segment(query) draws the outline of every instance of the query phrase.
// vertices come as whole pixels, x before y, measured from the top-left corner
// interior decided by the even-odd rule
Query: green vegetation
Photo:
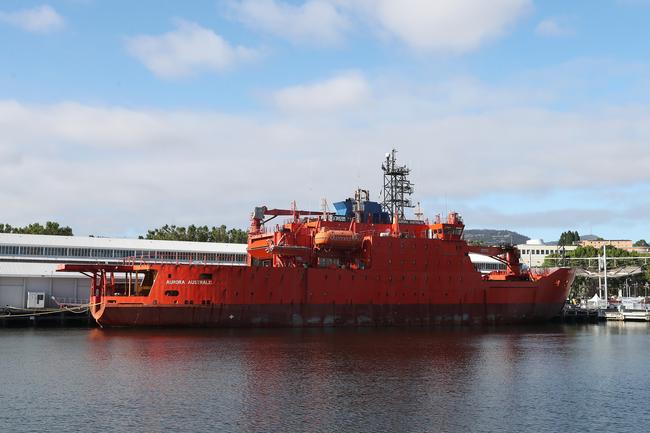
[[[191,225],[187,227],[171,225],[165,225],[160,228],[149,230],[145,236],[139,236],[140,239],[163,240],[191,241],[198,242],[212,242],[235,243],[247,243],[247,232],[243,230],[234,228],[229,229],[224,225],[217,227],[199,226]]]
[[[598,270],[598,262],[596,259],[590,260],[577,260],[575,259],[595,258],[602,254],[602,249],[591,246],[579,246],[573,251],[567,251],[563,254],[554,254],[548,255],[545,259],[543,266],[547,267],[556,266],[560,264],[564,266],[580,267],[592,270]],[[612,267],[618,266],[631,265],[644,266],[650,255],[635,252],[631,252],[611,246],[607,246],[607,256],[611,258],[638,258],[638,260],[623,260],[618,264],[616,260],[610,261]]]
[[[47,221],[44,226],[39,223],[30,224],[24,227],[13,227],[8,224],[0,224],[0,233],[30,234],[47,235],[73,236],[72,228],[66,226],[62,228],[58,222]]]
[[[139,236],[140,239],[189,241],[204,242],[247,243],[247,232],[243,230],[234,228],[229,229],[224,225],[217,227],[199,226],[191,225],[187,227],[178,227],[174,225],[165,225],[160,228],[149,230],[146,236]],[[72,236],[73,232],[71,228],[67,226],[63,227],[57,222],[47,221],[44,226],[39,223],[30,224],[24,227],[14,227],[9,224],[0,224],[0,233],[29,234]]]
[[[607,257],[614,259],[607,262],[608,269],[624,266],[638,266],[643,268],[644,273],[625,278],[609,278],[610,295],[614,293],[620,289],[624,291],[627,284],[635,295],[645,295],[650,281],[650,254],[642,254],[635,252],[631,252],[611,246],[607,246]],[[597,257],[603,254],[602,248],[595,248],[591,246],[579,246],[573,251],[567,251],[562,254],[552,254],[546,257],[543,267],[566,266],[587,269],[593,272],[598,272],[599,266]],[[571,289],[570,298],[590,298],[597,291],[598,283],[598,278],[576,277]],[[627,258],[617,262],[616,258]]]
[[[563,246],[576,244],[580,239],[580,235],[579,235],[578,231],[567,231],[562,233],[559,240],[558,245]]]
[[[639,247],[648,247],[650,246],[646,241],[645,239],[641,239],[634,243],[634,246]]]

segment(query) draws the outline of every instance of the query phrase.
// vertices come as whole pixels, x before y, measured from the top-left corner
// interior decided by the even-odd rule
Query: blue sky
[[[287,206],[294,198],[303,207],[318,207],[322,196],[334,202],[350,194],[358,186],[368,186],[376,197],[380,183],[379,161],[392,146],[412,168],[417,197],[428,216],[451,208],[462,212],[469,228],[505,228],[552,241],[568,228],[612,238],[650,238],[650,61],[648,52],[650,0],[551,1],[515,0],[474,1],[470,0],[222,0],[185,2],[65,0],[42,2],[3,0],[0,4],[0,175],[3,222],[20,225],[52,218],[73,227],[78,234],[133,236],[164,223],[245,226],[253,205]]]

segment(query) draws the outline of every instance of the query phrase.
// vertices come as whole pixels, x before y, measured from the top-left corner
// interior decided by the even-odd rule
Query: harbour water
[[[409,431],[491,432],[498,431],[562,432],[571,431],[648,431],[650,424],[647,403],[650,399],[650,326],[644,323],[607,323],[595,325],[554,325],[500,328],[277,330],[113,330],[91,329],[0,329],[0,431],[190,431]]]

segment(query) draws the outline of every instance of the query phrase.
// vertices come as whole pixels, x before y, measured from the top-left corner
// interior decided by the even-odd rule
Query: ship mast
[[[392,217],[397,214],[399,219],[405,219],[404,209],[414,207],[409,199],[414,190],[413,185],[408,178],[410,170],[406,165],[398,166],[396,162],[396,150],[393,148],[391,152],[386,154],[386,158],[382,165],[382,170],[384,171],[383,184],[383,200],[382,207],[384,211],[389,213]]]

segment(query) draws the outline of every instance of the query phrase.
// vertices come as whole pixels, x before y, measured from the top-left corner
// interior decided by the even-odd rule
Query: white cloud
[[[65,25],[63,17],[56,12],[53,8],[48,5],[42,5],[31,9],[27,9],[11,12],[6,12],[0,11],[0,22],[4,22],[30,32],[44,33],[51,32],[63,29]]]
[[[298,113],[318,112],[347,109],[357,107],[367,101],[370,96],[369,84],[359,72],[347,72],[324,81],[305,85],[301,85],[285,88],[274,93],[273,100],[276,106],[283,110]]]
[[[320,45],[335,44],[341,41],[344,33],[349,27],[349,20],[336,5],[327,0],[309,0],[299,5],[292,4],[275,0],[241,0],[232,4],[232,8],[237,18],[252,28],[283,38],[295,43],[302,43]]]
[[[250,61],[256,58],[259,54],[256,50],[240,46],[233,46],[213,31],[195,23],[179,20],[176,24],[176,29],[161,35],[140,35],[126,39],[126,45],[128,52],[140,61],[155,74],[164,78],[174,78],[192,75],[205,71],[212,72],[220,72],[239,63]]]
[[[422,51],[460,53],[476,49],[484,42],[502,35],[512,25],[528,11],[532,5],[531,0],[497,0],[487,1],[465,0],[373,0],[351,1],[343,0],[352,8],[378,23],[382,29],[414,49]]]
[[[542,36],[557,37],[568,36],[573,34],[574,32],[564,20],[559,18],[547,18],[538,23],[535,30],[537,34]]]
[[[474,226],[479,222],[487,227],[520,227],[553,228],[565,229],[576,225],[612,223],[616,221],[624,220],[631,221],[635,219],[633,215],[625,215],[626,211],[604,207],[580,208],[574,207],[545,210],[539,209],[534,211],[513,213],[504,212],[495,206],[474,207],[467,208],[465,214],[473,216]],[[644,216],[650,215],[650,212],[644,212]]]
[[[378,164],[387,150],[398,146],[400,159],[412,166],[417,198],[420,202],[444,195],[469,199],[486,193],[534,195],[558,189],[594,187],[599,185],[620,186],[649,182],[650,107],[622,106],[579,113],[526,107],[491,107],[478,111],[444,112],[417,100],[429,100],[427,91],[413,97],[411,108],[373,94],[372,104],[364,104],[363,110],[329,112],[324,123],[319,116],[307,117],[248,115],[228,115],[218,112],[162,111],[65,103],[50,105],[29,105],[13,101],[0,101],[0,192],[0,202],[12,204],[3,208],[5,221],[16,225],[55,218],[83,233],[107,234],[142,233],[148,228],[167,223],[225,224],[245,227],[253,205],[286,206],[295,198],[301,207],[318,209],[321,196],[333,201],[343,198],[358,186],[368,186],[376,198],[381,180]],[[467,222],[475,227],[480,221],[480,213],[476,220]],[[405,111],[407,115],[388,115]]]
[[[399,40],[415,50],[429,52],[447,52],[460,53],[476,49],[484,42],[502,35],[532,7],[532,0],[493,0],[489,1],[461,0],[308,0],[299,4],[293,4],[278,0],[237,0],[232,7],[236,17],[251,27],[297,43],[326,44],[338,43],[355,27],[359,33],[370,30]]]

